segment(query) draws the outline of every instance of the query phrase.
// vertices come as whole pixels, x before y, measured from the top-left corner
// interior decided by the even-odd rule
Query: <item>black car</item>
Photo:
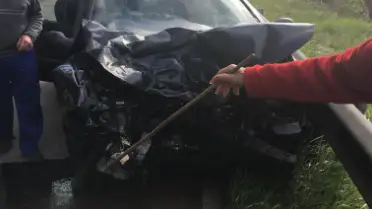
[[[257,14],[248,2],[232,0],[228,1],[202,1],[147,0],[139,1],[98,0],[89,5],[79,5],[79,1],[59,0],[55,6],[56,22],[41,35],[39,49],[49,56],[53,55],[56,60],[67,60],[50,71],[52,64],[45,62],[43,75],[55,84],[62,111],[64,128],[70,153],[82,164],[92,166],[119,179],[128,179],[145,165],[172,161],[195,165],[214,167],[228,166],[237,163],[247,163],[255,153],[293,164],[296,160],[295,150],[312,128],[301,105],[283,101],[272,101],[248,99],[244,96],[224,99],[211,94],[189,111],[156,135],[152,140],[145,143],[110,169],[106,169],[107,161],[115,158],[158,125],[163,120],[209,86],[209,79],[221,68],[229,64],[238,62],[251,53],[256,53],[256,59],[250,65],[293,60],[291,54],[311,39],[313,32],[313,25],[309,24],[289,23],[281,21],[277,23],[260,23]],[[80,25],[74,23],[75,16],[66,14],[80,15]],[[51,52],[47,50],[57,48],[61,50]],[[79,6],[85,8],[77,13]],[[78,30],[74,31],[75,24]]]
[[[232,63],[237,63],[253,52],[257,56],[250,65],[274,62],[288,62],[297,58],[292,54],[309,41],[314,31],[314,25],[305,23],[293,23],[290,19],[282,18],[271,24],[246,0],[109,0],[58,0],[54,6],[55,20],[45,20],[43,31],[36,43],[42,87],[50,89],[41,98],[52,103],[42,103],[46,122],[42,150],[51,159],[66,157],[64,148],[66,140],[68,152],[78,165],[80,177],[93,170],[108,174],[118,179],[127,180],[142,172],[143,168],[171,163],[214,168],[229,167],[236,164],[262,163],[267,159],[291,164],[296,162],[296,150],[301,143],[315,137],[316,129],[308,118],[307,110],[304,105],[285,101],[273,101],[252,99],[246,96],[223,98],[213,95],[207,97],[133,152],[108,169],[107,163],[118,156],[170,115],[195,97],[209,86],[209,80],[221,68]],[[53,138],[53,132],[59,136]]]

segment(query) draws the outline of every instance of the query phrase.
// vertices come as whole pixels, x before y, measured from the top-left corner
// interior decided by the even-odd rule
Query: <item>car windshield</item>
[[[242,23],[253,23],[257,22],[250,12],[240,0],[97,0],[92,18],[91,19],[101,24],[111,30],[124,30],[130,32],[134,32],[137,34],[147,35],[149,33],[158,32],[165,29],[178,27],[196,30],[204,30],[217,27],[226,26],[230,26]]]

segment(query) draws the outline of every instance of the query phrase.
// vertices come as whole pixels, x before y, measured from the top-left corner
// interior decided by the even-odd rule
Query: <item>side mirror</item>
[[[285,17],[281,17],[283,18],[279,18],[274,22],[283,23],[293,23],[294,22],[291,18]]]

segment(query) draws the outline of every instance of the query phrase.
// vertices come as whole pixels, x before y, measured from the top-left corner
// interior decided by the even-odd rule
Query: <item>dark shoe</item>
[[[8,139],[6,140],[0,140],[0,155],[2,155],[7,153],[12,149],[13,143],[12,145],[12,140]]]
[[[43,160],[44,158],[39,149],[38,149],[33,152],[29,154],[22,154],[22,157],[26,159],[27,161],[32,162],[38,162]]]

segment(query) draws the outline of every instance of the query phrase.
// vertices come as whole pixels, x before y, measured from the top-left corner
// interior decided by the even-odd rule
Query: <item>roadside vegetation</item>
[[[301,151],[300,159],[295,168],[292,179],[288,182],[266,178],[259,174],[247,173],[242,172],[238,174],[232,186],[232,196],[233,208],[242,209],[364,209],[368,207],[330,147],[324,139],[318,139],[305,146]],[[250,0],[255,7],[264,9],[265,16],[272,21],[280,17],[289,17],[298,22],[306,22],[315,23],[316,32],[313,39],[301,49],[308,57],[329,54],[342,51],[347,48],[361,43],[372,35],[372,25],[368,21],[363,0]],[[367,110],[367,117],[372,117],[372,107]]]

